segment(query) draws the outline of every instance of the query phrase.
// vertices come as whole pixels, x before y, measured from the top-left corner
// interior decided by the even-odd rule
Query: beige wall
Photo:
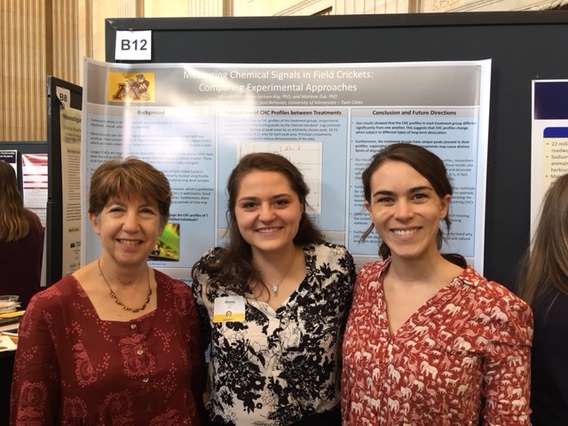
[[[215,17],[219,17],[223,16],[223,0],[210,0],[206,1],[200,0],[144,0],[144,16],[149,17],[202,17],[206,16]]]
[[[281,16],[304,15],[313,15],[321,12],[334,6],[337,0],[286,0],[276,1],[254,0],[234,0],[233,5],[233,12],[234,16]]]
[[[508,11],[539,10],[545,10],[553,8],[557,8],[563,5],[568,4],[568,0],[503,0],[499,1],[477,0],[420,0],[418,6],[417,12],[457,12],[468,11],[472,12],[485,11]]]
[[[46,130],[45,121],[45,88],[45,73],[47,68],[46,57],[47,44],[46,39],[45,3],[34,0],[0,0],[0,8],[2,14],[0,18],[0,140],[45,139]]]
[[[105,18],[146,17],[213,17],[230,16],[311,15],[325,12],[331,14],[374,14],[420,12],[496,11],[513,10],[543,10],[568,6],[568,0],[0,0],[0,141],[29,141],[46,139],[46,75],[52,75],[82,86],[82,64],[84,56],[100,60],[105,60]]]
[[[568,5],[568,0],[277,0],[233,0],[234,16],[261,16],[284,15],[311,15],[319,13],[326,9],[331,8],[331,14],[341,15],[346,14],[378,14],[420,12],[424,13],[435,12],[490,11],[535,10],[545,10]]]
[[[331,9],[331,14],[339,15],[344,14],[371,14],[394,13],[409,13],[409,5],[416,0],[281,0],[277,1],[255,0],[234,0],[233,6],[234,16],[269,16],[314,15],[322,12]]]
[[[45,140],[47,131],[46,118],[46,75],[53,75],[74,83],[79,82],[78,51],[79,36],[77,31],[78,11],[75,0],[42,1],[36,0],[0,0],[0,141],[24,141]]]
[[[91,2],[91,10],[93,34],[90,43],[92,47],[92,54],[91,58],[103,61],[105,60],[105,23],[106,18],[136,17],[134,3],[134,1],[130,1],[127,6],[125,0],[119,1],[108,1],[94,0]],[[81,57],[88,56],[83,54],[82,53]]]

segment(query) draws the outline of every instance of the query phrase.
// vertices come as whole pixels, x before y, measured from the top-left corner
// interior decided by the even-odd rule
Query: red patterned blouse
[[[19,340],[14,369],[11,404],[11,425],[173,425],[198,425],[200,406],[205,378],[204,354],[198,322],[197,311],[190,287],[156,270],[158,308],[139,318],[125,322],[100,320],[88,297],[74,277],[68,276],[34,297],[25,312],[19,332]]]
[[[342,375],[342,409],[344,426],[387,425],[478,425],[481,413],[485,425],[529,425],[530,349],[532,338],[532,313],[529,307],[506,288],[494,282],[489,282],[470,267],[420,307],[394,334],[390,334],[382,285],[390,260],[366,264],[361,270],[356,281],[353,306],[349,316],[343,347],[344,368]],[[482,407],[482,396],[487,400]]]

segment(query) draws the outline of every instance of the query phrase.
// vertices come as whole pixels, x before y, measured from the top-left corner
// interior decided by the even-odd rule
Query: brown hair
[[[20,240],[28,235],[31,226],[35,226],[39,230],[42,224],[36,214],[26,209],[23,203],[23,199],[19,191],[17,179],[14,168],[8,163],[0,161],[0,239],[7,242]]]
[[[114,197],[135,195],[150,203],[156,203],[160,214],[160,225],[164,227],[168,220],[172,194],[169,182],[165,175],[150,164],[133,157],[123,160],[115,159],[102,164],[96,169],[91,178],[89,194],[89,213],[98,216],[110,199]]]
[[[309,190],[300,171],[287,159],[280,155],[269,153],[252,153],[242,157],[237,165],[230,174],[227,185],[228,201],[228,206],[226,214],[228,225],[227,231],[229,238],[224,257],[213,265],[206,265],[198,262],[194,265],[192,275],[198,267],[205,269],[210,275],[215,274],[217,283],[222,283],[230,289],[242,295],[249,291],[249,282],[262,282],[261,273],[254,268],[252,261],[252,250],[250,244],[246,242],[239,232],[235,211],[237,197],[243,179],[249,174],[255,171],[274,172],[280,173],[286,177],[292,189],[298,196],[300,202],[304,207],[297,234],[293,239],[294,245],[317,244],[326,242],[323,235],[309,217],[306,211],[308,206],[306,200]]]
[[[521,297],[531,306],[548,290],[555,288],[560,292],[568,295],[568,173],[558,178],[547,191],[542,204],[539,221],[531,245],[527,250],[522,262],[520,293]]]
[[[383,164],[389,161],[406,163],[429,181],[437,195],[442,198],[453,193],[453,189],[444,164],[442,160],[436,155],[430,151],[420,146],[407,143],[396,143],[387,146],[372,157],[372,161],[362,174],[362,178],[365,202],[371,204],[371,179],[376,170]],[[460,254],[443,254],[444,257],[451,262],[463,267],[467,266],[465,259]],[[379,248],[379,255],[384,259],[388,258],[391,254],[390,248],[382,241]],[[444,237],[442,230],[438,228],[437,239],[437,248],[441,248]],[[361,241],[364,241],[374,228],[372,223],[361,237]],[[451,224],[448,211],[444,220],[448,232],[449,232]]]

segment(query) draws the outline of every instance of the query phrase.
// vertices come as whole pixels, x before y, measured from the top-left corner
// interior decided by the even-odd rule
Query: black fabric
[[[534,334],[532,351],[531,400],[531,408],[533,412],[531,419],[533,426],[568,426],[568,296],[552,288],[533,305],[534,321]]]
[[[329,411],[316,414],[305,417],[300,421],[288,426],[341,426],[341,413],[339,408]],[[206,426],[236,426],[232,423],[225,423],[209,421]]]

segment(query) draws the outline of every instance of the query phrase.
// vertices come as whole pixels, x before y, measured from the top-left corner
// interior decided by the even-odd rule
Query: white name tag
[[[232,321],[244,322],[245,318],[245,301],[243,296],[228,296],[226,297],[219,297],[215,299],[214,306],[214,311],[213,322],[216,323]]]
[[[115,60],[143,60],[147,61],[151,60],[152,31],[116,31]]]

